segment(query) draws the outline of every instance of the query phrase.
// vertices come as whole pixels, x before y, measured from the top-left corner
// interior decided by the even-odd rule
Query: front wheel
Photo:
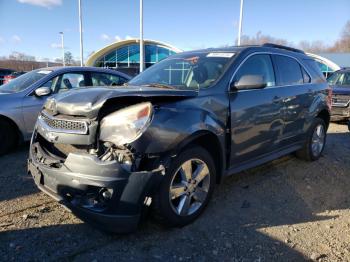
[[[203,212],[212,194],[216,179],[216,173],[213,159],[207,151],[201,147],[196,146],[182,151],[171,165],[163,180],[157,193],[154,198],[153,206],[156,217],[168,226],[183,226],[192,222]]]
[[[310,161],[314,161],[320,158],[321,155],[324,149],[326,142],[326,125],[323,119],[319,118],[316,118],[313,123],[308,133],[308,137],[306,142],[303,148],[296,152],[297,156],[298,157],[305,160]]]

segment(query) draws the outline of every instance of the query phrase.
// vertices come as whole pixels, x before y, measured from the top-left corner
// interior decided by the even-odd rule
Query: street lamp
[[[238,36],[237,45],[239,46],[241,45],[241,41],[242,27],[243,14],[243,10],[244,0],[241,0],[240,3],[240,16],[239,21]]]
[[[141,73],[144,69],[144,50],[143,33],[143,0],[140,0],[140,71]]]
[[[65,66],[65,57],[64,42],[64,34],[63,32],[59,32],[59,33],[61,36],[61,41],[62,57],[62,65]]]
[[[80,40],[80,64],[82,67],[84,63],[83,58],[83,38],[82,21],[82,17],[81,4],[81,0],[78,0],[79,14],[79,24]]]

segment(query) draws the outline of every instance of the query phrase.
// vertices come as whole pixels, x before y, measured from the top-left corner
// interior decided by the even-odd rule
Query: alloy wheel
[[[199,159],[190,159],[183,163],[177,170],[174,175],[170,184],[169,194],[169,198],[170,204],[173,210],[177,215],[184,216],[188,216],[194,214],[202,206],[206,199],[207,199],[211,181],[208,167],[206,163]]]
[[[314,130],[313,137],[312,135],[311,149],[314,156],[317,157],[322,152],[325,142],[325,130],[323,125],[322,124],[318,124]]]

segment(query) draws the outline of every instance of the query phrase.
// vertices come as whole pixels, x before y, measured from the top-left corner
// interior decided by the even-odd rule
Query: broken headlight
[[[152,104],[149,102],[146,102],[134,105],[133,105],[117,111],[106,116],[102,119],[100,129],[100,140],[106,142],[110,142],[118,146],[133,142],[142,135],[142,133],[146,130],[150,123],[152,115]]]

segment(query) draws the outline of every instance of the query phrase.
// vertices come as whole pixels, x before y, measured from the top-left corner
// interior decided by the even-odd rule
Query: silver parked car
[[[39,112],[47,98],[56,94],[80,87],[93,86],[106,86],[121,85],[130,80],[129,76],[114,70],[90,67],[53,67],[35,70],[27,73],[0,87],[0,155],[7,152],[21,141],[26,141],[30,139]]]

